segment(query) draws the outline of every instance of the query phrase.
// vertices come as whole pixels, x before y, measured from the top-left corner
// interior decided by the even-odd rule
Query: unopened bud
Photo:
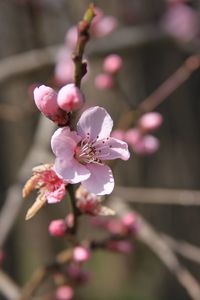
[[[103,70],[106,72],[113,74],[119,72],[122,67],[123,63],[122,59],[119,55],[115,54],[110,54],[112,55],[107,56],[104,61],[103,66]]]
[[[138,123],[141,128],[146,131],[153,131],[159,128],[161,125],[163,121],[162,115],[160,113],[154,112],[150,112],[145,114],[140,118]]]
[[[67,228],[66,222],[64,220],[60,219],[56,220],[53,220],[50,224],[48,230],[51,236],[58,237],[63,237],[65,235]]]
[[[133,150],[137,153],[143,155],[150,155],[156,152],[159,148],[160,144],[159,140],[155,137],[151,135],[146,135],[140,139],[133,147]]]
[[[84,262],[88,261],[90,257],[90,253],[89,249],[86,248],[81,246],[78,246],[74,248],[73,257],[75,261],[80,262]]]
[[[59,300],[69,300],[73,299],[74,294],[74,290],[72,289],[73,288],[67,285],[65,285],[60,287],[59,287],[56,292],[56,299]]]
[[[111,89],[114,85],[114,81],[112,76],[110,74],[102,73],[98,75],[97,75],[95,79],[95,85],[98,89],[103,90]]]
[[[84,96],[80,90],[81,89],[77,88],[74,84],[69,84],[67,85],[66,85],[59,91],[57,100],[60,108],[65,111],[68,112],[80,109],[83,106],[84,102]]]
[[[95,37],[103,37],[111,33],[117,28],[118,24],[118,22],[116,18],[112,16],[104,16],[96,23],[93,29],[93,33]]]

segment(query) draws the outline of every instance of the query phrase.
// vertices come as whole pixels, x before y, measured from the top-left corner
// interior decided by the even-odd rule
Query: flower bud
[[[133,150],[137,153],[143,155],[150,155],[156,152],[159,148],[160,144],[159,140],[155,137],[151,135],[147,135],[143,137],[134,145],[133,146]]]
[[[124,139],[128,144],[135,145],[141,138],[141,134],[139,129],[135,128],[132,128],[127,131],[126,132],[124,138]]]
[[[159,128],[161,125],[163,121],[162,115],[159,113],[155,112],[151,112],[143,115],[139,120],[138,124],[142,130],[143,129],[145,131],[153,131]]]
[[[125,214],[122,218],[122,220],[121,220],[123,224],[130,233],[135,233],[137,229],[137,222],[135,214],[130,212],[130,213]]]
[[[104,90],[111,89],[114,85],[114,81],[112,76],[108,74],[104,73],[100,73],[102,74],[97,75],[95,79],[95,84],[96,88],[101,89],[99,90]]]
[[[84,102],[84,96],[80,89],[78,88],[73,84],[70,84],[66,85],[62,88],[60,90],[58,94],[58,98],[57,99],[59,107],[63,110],[67,112],[68,112],[80,109],[83,106]]]
[[[118,24],[118,22],[116,18],[112,16],[104,16],[96,23],[93,29],[93,33],[95,37],[103,37],[111,33],[117,28]]]
[[[56,299],[59,300],[69,300],[73,299],[74,294],[74,290],[72,289],[73,288],[67,285],[65,285],[60,287],[59,287],[56,292]]]
[[[36,105],[41,112],[48,118],[57,124],[61,126],[66,125],[68,120],[68,116],[67,116],[66,112],[60,109],[57,103],[57,93],[51,88],[47,86],[43,85],[39,87],[36,87],[33,92],[34,94],[34,100]]]
[[[88,261],[90,257],[90,253],[89,249],[86,248],[81,246],[78,246],[74,248],[73,257],[73,259],[77,262],[84,262]]]
[[[58,237],[63,237],[65,235],[67,228],[66,222],[64,220],[60,219],[56,220],[53,220],[50,224],[48,230],[51,236]]]
[[[119,72],[122,67],[123,63],[122,59],[119,55],[115,54],[110,54],[112,55],[107,56],[104,61],[103,66],[103,70],[106,72],[113,74]]]
[[[66,46],[72,48],[72,50],[75,46],[77,41],[77,34],[78,36],[77,28],[76,26],[72,26],[67,32],[65,38]]]

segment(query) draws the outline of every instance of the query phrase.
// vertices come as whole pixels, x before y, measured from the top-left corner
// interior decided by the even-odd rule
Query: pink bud
[[[141,134],[139,129],[135,128],[133,128],[129,129],[128,131],[126,131],[124,139],[126,142],[132,145],[135,145],[141,138]]]
[[[60,219],[56,220],[53,220],[50,224],[48,229],[51,236],[58,237],[63,237],[65,235],[67,228],[66,222],[64,220]]]
[[[100,73],[102,74],[97,75],[95,79],[95,85],[98,89],[102,90],[111,89],[114,85],[113,77],[111,75],[104,73]]]
[[[132,244],[128,241],[123,240],[119,241],[110,241],[107,245],[107,247],[109,250],[121,253],[127,254],[131,252],[133,248],[132,249]]]
[[[57,62],[55,67],[55,71],[54,76],[55,74],[55,79],[58,85],[62,85],[73,82],[74,70],[74,64],[71,57],[71,52],[68,50],[70,49],[64,49],[59,53]]]
[[[74,214],[73,213],[69,213],[66,218],[66,223],[69,228],[72,228],[74,225]]]
[[[73,257],[75,261],[80,262],[84,262],[88,261],[90,257],[90,253],[89,249],[86,248],[81,246],[78,246],[74,248]]]
[[[114,137],[115,138],[123,141],[124,140],[125,132],[123,130],[117,129],[111,132],[113,133],[111,134],[113,138]]]
[[[65,285],[66,286],[62,286],[57,289],[56,294],[56,299],[59,300],[71,300],[73,298],[74,294],[74,290],[69,286]]]
[[[112,16],[105,16],[99,20],[93,28],[93,33],[95,37],[103,37],[109,34],[114,31],[117,27],[118,26],[118,22],[116,18]]]
[[[68,112],[80,109],[83,106],[84,102],[84,96],[80,90],[81,89],[77,88],[74,84],[69,84],[67,85],[66,85],[62,88],[60,90],[58,94],[58,98],[57,99],[59,107],[63,110],[67,112]]]
[[[141,128],[146,131],[153,131],[159,128],[161,125],[163,121],[162,115],[160,113],[154,112],[150,112],[145,114],[140,118],[138,123]]]
[[[67,32],[65,38],[66,43],[67,47],[69,47],[73,49],[75,47],[77,40],[77,28],[76,26],[72,26]]]
[[[33,92],[34,94],[34,100],[36,105],[41,112],[48,118],[57,124],[61,126],[62,125],[66,125],[68,120],[68,116],[67,116],[66,112],[60,109],[57,103],[57,95],[55,91],[51,88],[47,86],[43,85],[42,86],[35,88]]]
[[[81,283],[86,283],[89,279],[89,274],[85,271],[82,269],[81,268],[80,264],[73,261],[69,264],[67,269],[67,273],[71,280],[74,280],[72,281],[80,284]]]
[[[58,109],[59,109],[57,102],[57,93],[51,88],[47,86],[43,85],[39,86],[41,87],[36,87],[33,92],[34,93],[34,97],[35,103],[38,108],[43,114],[47,116],[56,114]]]
[[[133,146],[133,150],[137,153],[143,155],[150,155],[157,151],[159,148],[160,144],[159,140],[155,137],[150,135],[147,135],[142,138]]]
[[[117,73],[122,67],[123,63],[122,59],[119,55],[115,54],[110,54],[112,55],[107,56],[104,61],[103,66],[104,71],[112,74]]]

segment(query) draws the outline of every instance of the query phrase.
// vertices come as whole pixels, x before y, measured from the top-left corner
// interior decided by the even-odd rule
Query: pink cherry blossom
[[[119,55],[115,54],[112,54],[108,56],[104,59],[103,66],[103,70],[106,72],[113,74],[119,72],[121,70],[123,63],[122,59]]]
[[[110,194],[114,187],[114,179],[111,169],[103,162],[106,160],[110,160],[120,158],[124,160],[128,160],[130,156],[127,144],[124,142],[111,137],[110,136],[113,125],[113,122],[110,116],[104,108],[96,106],[88,109],[81,116],[77,124],[77,131],[71,131],[69,127],[58,128],[52,137],[51,144],[53,152],[56,156],[55,165],[55,170],[59,177],[68,182],[73,184],[81,182],[84,187],[90,192],[99,195]]]
[[[145,131],[153,131],[159,128],[161,125],[163,121],[162,115],[159,113],[155,112],[151,112],[143,115],[139,120],[138,124],[141,129]]]
[[[101,73],[97,75],[95,79],[95,84],[96,88],[101,89],[99,90],[104,90],[111,89],[114,85],[114,83],[113,76],[112,76],[109,74],[103,73]]]
[[[34,203],[28,211],[26,217],[27,220],[33,217],[46,202],[51,203],[56,203],[61,201],[64,197],[66,193],[66,184],[62,179],[57,176],[54,170],[53,165],[49,164],[44,164],[46,165],[41,165],[33,169],[33,175],[26,183],[23,189],[23,196],[24,198],[28,196],[33,190],[38,189],[39,193]]]
[[[83,106],[84,102],[84,96],[83,94],[78,87],[77,87],[72,83],[73,84],[64,85],[66,86],[62,87],[58,93],[58,97],[57,100],[59,107],[63,110],[67,112],[74,111],[79,109]]]

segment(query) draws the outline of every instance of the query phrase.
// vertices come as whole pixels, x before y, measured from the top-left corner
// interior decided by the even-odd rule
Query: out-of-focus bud
[[[108,242],[107,246],[107,250],[108,249],[112,251],[121,253],[126,254],[130,253],[133,249],[132,245],[129,241],[121,240],[119,241],[112,241]]]
[[[77,28],[76,26],[72,26],[67,32],[65,38],[66,46],[71,48],[72,50],[75,46],[77,41]]]
[[[103,69],[104,71],[109,73],[114,74],[120,71],[123,65],[123,63],[122,59],[119,55],[115,54],[110,54],[112,55],[107,56],[104,61],[103,65]]]
[[[108,221],[106,228],[111,234],[116,235],[122,235],[124,232],[124,228],[125,230],[124,226],[120,220],[114,219],[112,219]]]
[[[71,52],[68,50],[70,49],[63,49],[59,54],[57,59],[57,63],[56,63],[54,75],[56,83],[61,86],[73,82],[74,68],[74,64],[71,57]]]
[[[116,18],[112,16],[104,16],[103,18],[99,18],[101,19],[97,22],[93,28],[93,34],[94,36],[100,38],[98,37],[103,37],[111,33],[117,28],[118,24],[118,22]]]
[[[125,136],[125,132],[123,130],[117,129],[113,131],[111,135],[113,135],[111,136],[115,138],[123,141]]]
[[[135,145],[131,145],[133,146],[133,150],[138,154],[145,155],[150,155],[156,152],[159,148],[160,144],[159,140],[155,137],[151,135],[146,135],[140,139]]]
[[[60,287],[59,287],[56,292],[56,300],[69,300],[73,299],[74,294],[74,290],[72,289],[73,288],[67,285],[65,285]]]
[[[73,257],[73,259],[77,262],[85,262],[89,260],[91,255],[91,254],[88,248],[82,246],[78,246],[74,248]]]
[[[190,41],[196,37],[197,37],[199,30],[199,21],[198,16],[195,10],[187,5],[186,5],[182,3],[170,3],[173,4],[168,9],[164,15],[162,20],[161,25],[167,33],[174,37],[175,38],[182,40],[186,42]]]
[[[113,78],[110,74],[102,73],[98,75],[97,75],[95,79],[95,84],[96,88],[100,89],[101,90],[106,90],[110,89],[114,86],[114,82]]]
[[[48,118],[57,124],[61,126],[66,125],[68,121],[68,117],[66,113],[66,112],[59,108],[58,104],[57,103],[57,93],[51,88],[47,86],[43,85],[41,85],[41,86],[34,89],[34,100],[36,105],[41,112]]]
[[[141,134],[139,129],[137,128],[133,128],[129,129],[129,130],[125,132],[124,140],[129,144],[131,145],[135,145],[141,138]]]
[[[58,93],[57,101],[60,108],[65,111],[67,112],[74,111],[79,109],[83,106],[84,102],[84,96],[80,89],[73,84],[67,84],[69,85],[65,85],[63,88],[62,87]]]
[[[58,237],[63,237],[65,234],[67,229],[67,225],[65,221],[61,219],[57,219],[59,220],[53,220],[49,225],[49,226],[48,230],[51,236]]]
[[[161,125],[163,121],[162,115],[160,113],[154,112],[149,112],[151,113],[147,113],[140,117],[138,124],[141,129],[148,132],[153,131],[159,128]]]

